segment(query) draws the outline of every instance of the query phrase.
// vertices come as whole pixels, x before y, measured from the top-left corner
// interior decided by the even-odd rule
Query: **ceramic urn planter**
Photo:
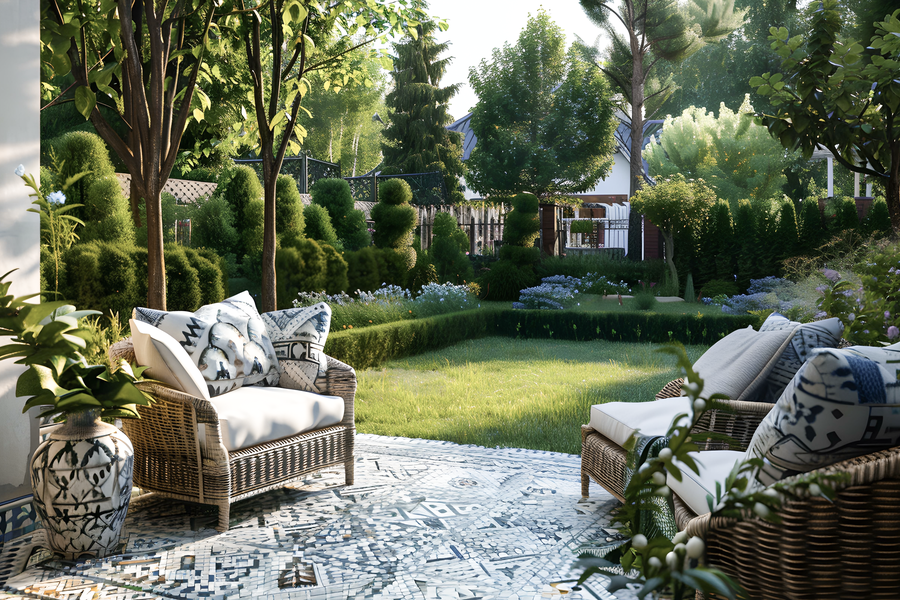
[[[87,411],[69,415],[68,420],[53,431],[34,453],[31,464],[31,476],[35,506],[47,536],[47,543],[51,550],[67,559],[77,559],[83,556],[100,557],[115,553],[131,496],[133,471],[133,447],[126,435],[115,427],[100,420],[98,411]]]

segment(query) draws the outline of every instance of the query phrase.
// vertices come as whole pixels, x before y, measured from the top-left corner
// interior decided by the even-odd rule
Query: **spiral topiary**
[[[408,270],[412,269],[416,262],[416,254],[412,246],[412,235],[417,219],[417,212],[409,203],[412,198],[412,191],[408,184],[400,179],[389,179],[379,185],[378,194],[379,201],[373,208],[371,214],[372,219],[375,223],[375,231],[373,238],[376,247],[387,249],[392,249],[403,256]]]

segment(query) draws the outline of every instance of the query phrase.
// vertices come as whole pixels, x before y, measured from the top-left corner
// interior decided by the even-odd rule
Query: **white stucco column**
[[[4,82],[0,95],[0,274],[18,268],[7,280],[14,282],[9,293],[18,296],[39,292],[39,215],[27,212],[31,201],[22,181],[13,172],[20,163],[37,178],[39,171],[40,137],[39,118],[40,61],[39,34],[39,2],[32,0],[0,0],[0,57],[0,81]],[[38,439],[37,422],[33,415],[22,415],[23,400],[15,397],[14,391],[17,378],[22,369],[8,360],[0,361],[0,510],[4,504],[31,493],[27,465]]]

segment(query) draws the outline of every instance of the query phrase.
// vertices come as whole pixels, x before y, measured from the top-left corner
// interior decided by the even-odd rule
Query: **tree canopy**
[[[486,195],[510,196],[522,192],[528,192],[546,198],[587,191],[611,170],[616,121],[609,86],[601,73],[580,58],[579,53],[573,50],[566,51],[564,33],[543,10],[530,17],[515,46],[506,45],[494,50],[491,60],[483,60],[478,67],[470,70],[470,82],[479,99],[473,111],[471,127],[478,141],[467,163],[469,170],[468,182],[474,190]]]
[[[770,98],[774,109],[772,114],[759,114],[760,120],[786,148],[800,149],[807,158],[819,147],[827,148],[838,162],[855,172],[872,176],[885,182],[886,199],[894,232],[900,231],[900,83],[896,80],[900,67],[900,9],[875,24],[876,28],[867,48],[855,41],[840,39],[844,23],[836,0],[824,0],[811,6],[810,30],[790,37],[787,28],[771,28],[772,47],[782,58],[782,73],[768,73],[751,79],[750,83],[760,94]]]
[[[794,162],[796,153],[788,152],[769,135],[766,128],[753,121],[753,108],[747,96],[736,113],[721,103],[718,118],[703,108],[689,107],[679,117],[666,117],[658,144],[650,143],[642,154],[649,164],[650,176],[668,178],[680,172],[689,178],[701,178],[716,191],[718,197],[730,201],[733,212],[737,210],[737,202],[742,199],[759,200],[779,195],[786,180],[783,171]]]
[[[461,140],[459,134],[445,129],[452,121],[448,104],[458,91],[459,83],[441,87],[441,81],[450,58],[440,58],[450,44],[434,42],[433,33],[438,28],[432,20],[418,25],[415,37],[410,35],[394,45],[396,55],[390,75],[394,85],[386,99],[388,123],[384,130],[384,142],[383,147],[385,174],[417,173],[441,171],[451,204],[464,201],[459,179],[467,172],[461,158]]]

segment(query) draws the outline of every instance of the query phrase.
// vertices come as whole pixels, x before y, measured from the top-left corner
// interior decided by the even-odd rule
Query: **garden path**
[[[231,529],[222,535],[215,532],[216,510],[148,495],[134,497],[126,524],[122,555],[69,564],[53,561],[45,550],[38,550],[40,531],[7,543],[0,555],[0,573],[18,572],[0,585],[9,597],[136,600],[146,598],[257,598],[514,599],[571,598],[613,600],[598,575],[575,591],[574,550],[580,543],[608,535],[609,512],[618,502],[595,485],[590,499],[580,497],[580,457],[573,455],[518,449],[492,449],[445,442],[358,434],[356,445],[356,485],[344,487],[342,467],[324,471],[297,485],[233,504]]]

